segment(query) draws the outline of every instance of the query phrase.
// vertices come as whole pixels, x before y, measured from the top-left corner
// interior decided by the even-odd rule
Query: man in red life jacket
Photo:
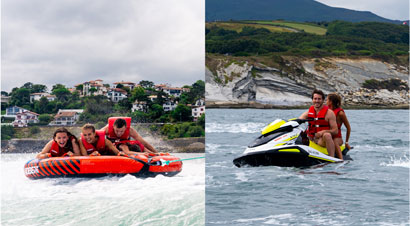
[[[122,152],[117,149],[109,140],[105,138],[105,132],[103,131],[96,131],[94,126],[90,124],[85,124],[82,128],[82,132],[79,144],[80,144],[80,148],[81,154],[86,156],[89,155],[94,156],[103,155],[107,155],[112,154],[116,155],[120,154],[122,155],[126,154]]]
[[[134,154],[134,152],[130,151],[130,147],[136,147],[142,152],[154,153],[158,153],[158,151],[138,134],[135,129],[131,128],[131,117],[110,117],[108,120],[108,124],[100,130],[104,130],[107,137],[111,141],[121,150],[127,154]],[[135,140],[130,140],[132,138]]]
[[[335,152],[335,148],[333,140],[332,135],[337,135],[338,131],[336,120],[336,116],[332,110],[328,110],[327,106],[323,104],[325,99],[324,93],[320,90],[314,90],[312,93],[312,101],[313,105],[305,112],[298,118],[303,119],[312,119],[312,121],[309,121],[309,126],[307,132],[309,139],[313,141],[317,144],[323,147],[327,147],[328,155],[334,157]]]

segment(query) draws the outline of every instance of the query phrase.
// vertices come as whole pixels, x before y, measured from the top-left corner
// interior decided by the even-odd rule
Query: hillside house
[[[18,113],[16,115],[15,119],[12,123],[13,126],[16,127],[27,127],[29,123],[39,123],[39,119],[38,118],[39,114],[26,110],[26,111]]]
[[[121,81],[122,82],[117,82],[113,83],[114,85],[113,89],[114,88],[118,87],[116,86],[120,84],[124,86],[125,87],[127,87],[131,90],[135,89],[133,88],[136,87],[136,83],[131,82],[127,82]]]
[[[174,101],[174,100],[168,100],[164,102],[163,107],[163,108],[165,112],[174,110],[177,106],[178,104],[179,103]]]
[[[196,121],[197,121],[200,116],[205,113],[205,101],[204,99],[200,99],[196,101],[194,105],[192,105],[192,116],[195,122]]]
[[[30,95],[30,103],[33,103],[35,101],[39,101],[42,97],[46,97],[48,101],[53,101],[57,98],[56,97],[55,95],[52,95],[48,93],[33,93],[31,94]]]
[[[21,113],[29,110],[16,106],[12,106],[7,108],[6,109],[6,114],[5,116],[11,117],[15,118],[15,116],[19,113]]]
[[[66,125],[70,126],[71,125],[75,125],[78,120],[81,113],[85,110],[81,109],[59,109],[58,113],[54,116],[54,120],[48,124],[51,125]]]
[[[109,90],[106,95],[112,102],[118,102],[122,100],[127,98],[127,92],[125,90],[118,88],[114,88],[110,90]]]
[[[139,101],[137,100],[133,103],[131,111],[133,112],[138,111],[147,112],[148,108],[147,102],[145,101]]]

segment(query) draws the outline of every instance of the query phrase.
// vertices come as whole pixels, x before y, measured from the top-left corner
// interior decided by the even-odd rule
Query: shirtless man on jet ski
[[[337,135],[338,131],[335,114],[324,104],[325,97],[324,93],[320,90],[315,89],[312,93],[312,101],[313,105],[305,112],[298,119],[313,119],[309,123],[307,134],[310,140],[323,147],[326,147],[330,157],[335,157],[335,148],[333,140],[332,135]]]

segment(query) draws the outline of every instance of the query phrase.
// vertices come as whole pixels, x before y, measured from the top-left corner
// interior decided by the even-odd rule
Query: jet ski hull
[[[258,166],[269,166],[292,167],[307,167],[327,162],[331,162],[330,161],[322,159],[312,157],[304,150],[299,149],[298,148],[299,152],[291,152],[276,150],[263,151],[251,153],[244,154],[238,157],[233,160],[234,165],[238,167],[247,166],[255,167]]]

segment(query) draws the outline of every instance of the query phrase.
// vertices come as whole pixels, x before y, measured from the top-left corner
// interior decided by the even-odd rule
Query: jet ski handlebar
[[[299,125],[306,122],[313,121],[313,119],[293,119],[290,121],[294,121],[298,123]]]

